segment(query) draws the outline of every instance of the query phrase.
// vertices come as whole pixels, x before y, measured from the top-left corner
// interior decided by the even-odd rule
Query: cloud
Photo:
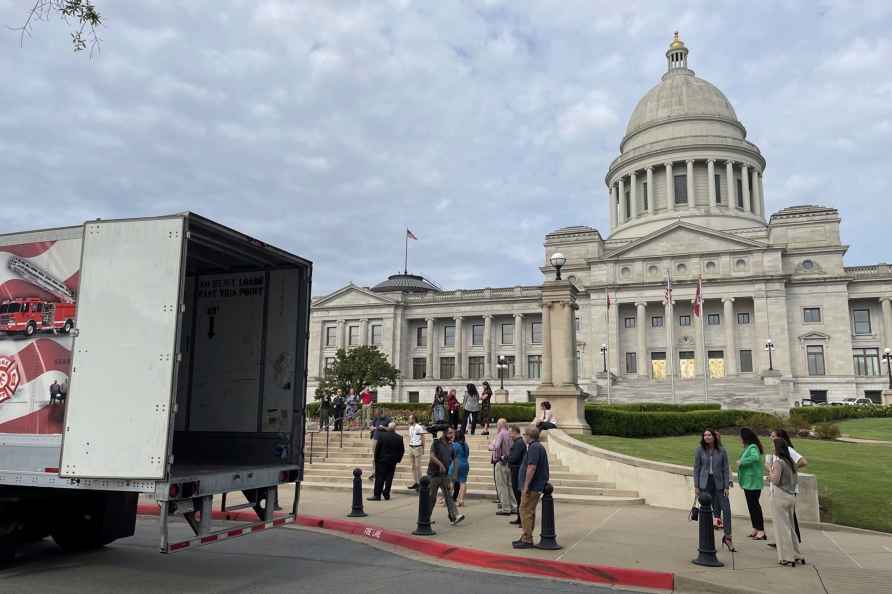
[[[314,260],[314,289],[322,294],[351,281],[371,285],[401,268],[406,225],[420,238],[410,246],[409,267],[453,288],[539,283],[545,233],[575,223],[609,232],[604,173],[618,152],[624,125],[640,97],[658,82],[665,68],[665,49],[676,27],[690,49],[691,68],[724,91],[768,162],[764,185],[769,209],[814,201],[841,209],[844,234],[854,237],[847,259],[852,264],[873,262],[885,250],[883,217],[870,216],[892,191],[886,159],[892,148],[892,16],[889,2],[760,3],[738,4],[697,0],[684,6],[631,0],[621,4],[583,0],[433,2],[295,2],[289,0],[162,2],[103,2],[102,52],[92,58],[72,53],[65,23],[41,23],[22,48],[14,31],[0,35],[0,69],[5,76],[0,98],[0,169],[7,208],[0,233],[86,220],[193,210]],[[0,23],[14,25],[22,21],[22,3],[0,1]]]

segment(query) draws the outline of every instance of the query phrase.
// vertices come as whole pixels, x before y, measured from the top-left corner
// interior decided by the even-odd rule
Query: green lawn
[[[838,423],[842,434],[858,438],[892,441],[892,418],[866,418],[862,419],[852,419],[843,421]]]
[[[794,440],[797,451],[809,460],[806,472],[817,476],[822,514],[822,520],[857,527],[892,532],[892,446],[859,444],[802,439]],[[595,446],[642,458],[685,465],[692,464],[694,450],[699,442],[699,435],[640,439],[609,436],[587,436],[579,438]],[[730,436],[722,442],[734,462],[742,450],[739,438]]]

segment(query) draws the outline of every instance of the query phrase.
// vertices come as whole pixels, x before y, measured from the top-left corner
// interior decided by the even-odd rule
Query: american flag
[[[406,235],[407,239],[417,240],[418,239],[407,227],[406,231]]]
[[[698,276],[698,282],[694,299],[692,306],[693,313],[696,317],[700,317],[702,314],[703,299],[702,276]]]
[[[667,279],[667,284],[666,288],[664,292],[664,300],[667,304],[671,303],[672,299],[672,290],[671,275]]]

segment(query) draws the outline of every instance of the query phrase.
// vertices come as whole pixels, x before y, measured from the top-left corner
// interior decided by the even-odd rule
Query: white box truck
[[[192,213],[154,218],[89,221],[80,226],[0,235],[0,562],[12,561],[18,543],[50,536],[65,550],[91,549],[133,534],[139,495],[159,505],[161,551],[167,553],[295,521],[302,473],[308,332],[312,263]],[[215,530],[212,521],[213,496],[240,492],[258,517],[246,525]],[[289,513],[274,515],[278,485],[293,484],[294,502]],[[168,522],[180,515],[196,533],[178,543],[168,538]]]

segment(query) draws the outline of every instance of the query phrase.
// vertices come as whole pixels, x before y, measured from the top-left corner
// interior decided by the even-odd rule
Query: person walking
[[[491,404],[493,393],[491,386],[486,380],[482,384],[482,393],[480,401],[481,406],[480,411],[480,421],[483,427],[480,435],[489,436],[489,427],[492,419]]]
[[[551,409],[552,407],[550,401],[543,401],[541,404],[542,411],[541,416],[536,424],[537,427],[540,431],[557,428],[557,419]]]
[[[496,425],[496,435],[489,447],[491,454],[491,461],[493,465],[495,486],[498,500],[498,508],[497,515],[509,516],[517,514],[517,505],[512,488],[511,475],[509,460],[513,443],[508,430],[508,424],[506,418],[499,418]]]
[[[464,417],[461,425],[466,432],[469,428],[471,436],[475,434],[476,425],[478,424],[480,411],[480,397],[476,387],[472,382],[466,385],[466,391],[463,398],[462,407],[464,411]]]
[[[772,485],[771,495],[773,518],[774,533],[779,565],[794,567],[800,563],[804,565],[806,560],[802,557],[799,545],[799,540],[794,530],[793,519],[798,482],[798,473],[796,465],[791,456],[786,442],[780,437],[773,440],[774,450],[771,460],[769,479]]]
[[[713,522],[715,529],[724,529],[722,544],[730,551],[735,551],[732,543],[731,516],[729,493],[731,482],[730,466],[726,450],[722,447],[719,436],[713,429],[706,429],[694,454],[693,477],[695,488],[695,496],[699,497],[701,490],[711,494],[713,506],[720,506],[723,519],[714,518]]]
[[[392,483],[397,465],[401,462],[405,452],[402,436],[396,433],[396,426],[395,422],[391,422],[380,432],[376,443],[374,456],[375,468],[375,478],[373,494],[368,500],[373,501],[380,501],[383,495],[384,500],[389,500]]]
[[[425,428],[418,422],[414,414],[409,414],[408,421],[409,452],[411,463],[414,482],[408,488],[413,490],[418,489],[421,476],[421,465],[424,454],[424,436],[426,432]]]
[[[453,497],[458,507],[463,507],[467,481],[469,470],[469,460],[470,450],[465,438],[465,432],[460,429],[456,434],[452,442],[453,456],[452,463],[449,469],[449,474],[452,478],[453,482]]]
[[[433,400],[431,408],[431,423],[428,429],[431,433],[435,434],[440,431],[444,430],[448,425],[447,419],[448,417],[446,393],[440,386],[436,386]]]
[[[782,429],[775,429],[769,434],[772,441],[779,438],[784,440],[789,452],[791,458],[798,471],[808,465],[807,459],[794,449],[792,442],[786,430]],[[802,543],[797,514],[794,505],[793,518],[793,523],[798,542]],[[796,494],[799,494],[798,480],[796,488]],[[766,469],[770,470],[770,464],[766,463]],[[768,546],[776,546],[774,542]],[[766,455],[766,459],[771,455]],[[770,488],[773,490],[773,486]]]
[[[757,435],[749,428],[745,427],[740,429],[740,437],[744,449],[738,461],[738,481],[741,488],[744,492],[753,530],[749,537],[755,540],[766,540],[763,511],[760,502],[760,498],[763,486],[763,447]]]
[[[521,485],[521,498],[520,509],[522,532],[521,538],[511,544],[514,549],[524,549],[533,548],[533,532],[535,525],[535,512],[542,493],[549,478],[549,466],[547,452],[539,441],[540,430],[534,426],[528,426],[524,432],[524,440],[527,446],[519,471],[519,481]]]
[[[343,419],[346,406],[346,400],[342,391],[338,388],[336,396],[333,401],[333,407],[335,420],[334,427],[335,431],[341,431],[343,427]]]
[[[447,406],[449,422],[449,426],[454,430],[458,429],[460,418],[460,404],[457,399],[455,388],[448,390]]]
[[[355,393],[355,392],[352,388],[346,400],[346,410],[345,419],[348,420],[348,428],[353,428],[356,424],[358,411],[360,404],[359,398]]]
[[[508,462],[511,478],[511,484],[516,505],[517,511],[517,518],[509,524],[521,526],[521,520],[519,508],[521,500],[521,492],[519,478],[519,470],[526,451],[526,444],[523,439],[518,425],[512,425],[509,431],[512,443],[509,455]]]
[[[454,430],[449,426],[442,434],[440,438],[434,440],[431,446],[429,459],[428,474],[430,481],[430,501],[431,509],[434,509],[438,492],[442,492],[450,521],[454,526],[465,519],[464,515],[458,513],[452,498],[451,487],[451,478],[448,472],[452,460],[453,452],[450,442],[454,436]]]
[[[319,427],[320,431],[324,429],[327,430],[329,427],[329,421],[333,406],[332,400],[330,394],[325,394],[320,402],[319,409]]]

